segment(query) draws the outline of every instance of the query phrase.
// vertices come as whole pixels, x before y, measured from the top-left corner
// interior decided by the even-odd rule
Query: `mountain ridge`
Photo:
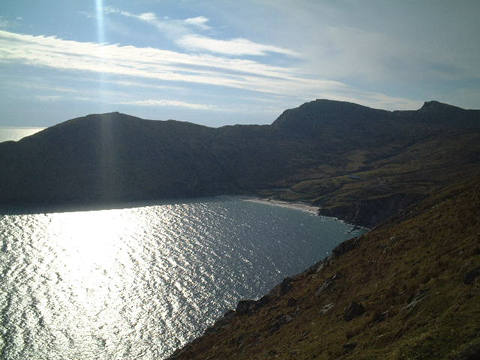
[[[162,121],[146,120],[120,113],[93,114],[63,122],[16,142],[0,143],[0,165],[5,175],[0,178],[0,206],[38,204],[50,205],[61,204],[113,204],[119,202],[227,194],[255,194],[287,200],[307,201],[322,208],[321,212],[366,226],[372,226],[393,214],[393,209],[406,206],[422,198],[428,192],[425,177],[435,177],[430,186],[441,186],[449,176],[441,172],[446,168],[458,168],[467,158],[474,169],[478,167],[476,142],[480,127],[479,110],[465,110],[454,107],[446,112],[417,110],[392,112],[344,102],[323,99],[313,101],[285,111],[270,125],[241,125],[216,128],[173,120]],[[444,159],[428,154],[444,147],[449,154]],[[410,169],[392,169],[391,159],[394,164],[411,163]],[[407,171],[414,175],[407,181],[394,180]]]

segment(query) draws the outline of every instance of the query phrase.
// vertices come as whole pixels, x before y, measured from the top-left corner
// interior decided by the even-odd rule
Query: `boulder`
[[[347,343],[343,345],[344,351],[346,353],[353,351],[357,345],[357,343],[353,342],[351,343]]]
[[[471,285],[480,274],[480,267],[478,267],[468,272],[464,275],[464,281],[463,279],[464,284],[469,285]]]
[[[298,301],[294,298],[292,297],[290,298],[289,298],[287,302],[287,306],[290,307],[296,306],[297,302]]]
[[[290,322],[294,319],[291,315],[287,314],[286,314],[275,317],[275,320],[271,326],[269,330],[270,332],[270,334],[274,334],[276,332],[284,325]]]
[[[252,300],[242,300],[238,302],[236,310],[236,314],[239,315],[245,315],[251,313],[255,307],[256,303],[256,301]]]
[[[321,314],[325,314],[334,307],[334,304],[333,303],[329,303],[329,304],[324,305],[320,311]]]
[[[350,321],[355,318],[361,315],[365,312],[365,307],[364,309],[363,305],[353,301],[345,310],[344,315],[344,320],[346,321]]]
[[[334,281],[340,277],[338,274],[335,274],[329,278],[326,279],[315,292],[315,296],[320,296],[323,292],[331,287],[334,283]]]
[[[280,289],[279,290],[280,295],[284,295],[285,294],[292,289],[292,284],[291,286],[292,279],[287,277],[287,278],[284,279],[280,285]]]
[[[341,243],[332,250],[334,257],[338,257],[350,251],[355,248],[358,244],[358,239],[359,238],[355,237]]]

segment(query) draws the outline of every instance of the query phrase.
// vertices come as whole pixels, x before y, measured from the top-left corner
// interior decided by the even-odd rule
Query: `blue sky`
[[[373,107],[389,109],[417,109],[424,101],[433,99],[468,108],[480,108],[480,21],[480,1],[341,0],[333,1],[312,0],[204,1],[176,0],[75,0],[65,1],[1,0],[0,8],[0,125],[17,126],[47,126],[75,117],[93,113],[118,111],[145,118],[186,120],[210,126],[240,123],[270,123],[284,110],[318,98],[350,101]]]

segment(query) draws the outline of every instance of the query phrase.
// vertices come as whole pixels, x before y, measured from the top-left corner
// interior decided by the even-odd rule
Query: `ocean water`
[[[36,133],[44,129],[45,128],[35,127],[4,127],[0,126],[0,142],[11,140],[17,141],[24,137],[35,134]]]
[[[162,359],[179,347],[200,334],[228,309],[232,309],[240,299],[260,297],[285,277],[299,272],[323,257],[338,243],[357,234],[350,232],[351,226],[335,219],[316,216],[311,213],[294,209],[247,201],[237,198],[221,197],[180,202],[152,204],[121,209],[25,214],[14,213],[0,215],[0,358],[5,360],[130,359]]]

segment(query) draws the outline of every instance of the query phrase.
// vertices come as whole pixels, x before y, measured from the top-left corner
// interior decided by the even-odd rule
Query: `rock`
[[[255,308],[256,302],[257,301],[251,300],[242,300],[238,302],[236,310],[236,314],[239,315],[245,315],[251,313],[251,311]]]
[[[235,314],[235,311],[233,310],[228,310],[223,316],[223,318],[227,320],[232,318]]]
[[[268,295],[265,295],[257,301],[256,300],[255,308],[257,309],[262,307],[269,303],[271,300],[271,296],[267,294]]]
[[[287,278],[284,279],[280,285],[280,290],[279,288],[280,295],[284,295],[285,294],[292,289],[292,284],[291,286],[292,279],[287,277]]]
[[[290,307],[296,306],[297,302],[297,300],[296,299],[291,297],[292,298],[289,298],[287,302],[287,306]]]
[[[471,285],[480,274],[480,267],[478,267],[470,271],[465,274],[463,282],[467,285]]]
[[[333,285],[333,281],[329,279],[326,279],[323,284],[316,290],[315,295],[316,297],[320,296],[322,292],[323,292],[329,288]]]
[[[328,311],[334,307],[334,304],[333,303],[329,303],[329,304],[324,305],[320,311],[321,314],[324,314],[328,312]]]
[[[320,287],[316,290],[315,295],[317,297],[321,295],[324,291],[328,289],[333,285],[335,280],[339,277],[338,274],[334,274],[334,275],[324,281]]]
[[[323,260],[315,264],[308,268],[305,272],[305,274],[309,275],[316,274],[322,271],[325,266],[325,260]]]
[[[347,343],[343,345],[343,346],[345,353],[347,353],[353,351],[357,345],[357,343],[353,342],[351,343]]]
[[[356,302],[352,302],[346,309],[344,315],[344,320],[346,321],[350,321],[355,318],[361,315],[365,312],[365,308],[360,304]]]
[[[388,318],[389,312],[387,311],[383,312],[375,312],[372,319],[373,322],[380,322],[384,321]]]
[[[405,308],[410,310],[412,309],[427,296],[428,290],[429,289],[423,289],[419,291],[418,291],[416,295],[415,296],[411,296],[409,300],[408,299],[408,304]]]
[[[354,237],[341,243],[331,251],[335,257],[338,257],[350,251],[355,248],[358,244],[358,238]]]
[[[284,325],[292,321],[293,319],[293,317],[292,316],[288,314],[284,314],[277,317],[271,326],[269,330],[270,334],[274,334],[276,332]]]
[[[287,277],[279,284],[274,287],[269,294],[274,297],[276,297],[284,295],[289,292],[292,288],[291,282],[292,284],[293,279],[289,277]]]

